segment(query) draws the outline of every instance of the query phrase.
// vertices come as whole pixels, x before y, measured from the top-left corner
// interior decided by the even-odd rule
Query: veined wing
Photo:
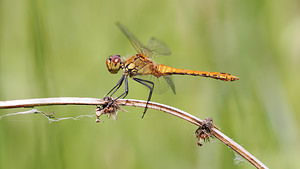
[[[131,33],[122,25],[118,22],[117,25],[126,36],[129,40],[134,48],[138,53],[139,54],[141,54],[145,56],[149,57],[153,55],[152,51],[145,46]]]
[[[174,83],[170,76],[162,76],[164,79],[168,84],[171,88],[174,94],[176,94],[175,87]]]
[[[171,55],[171,51],[170,50],[165,43],[153,37],[149,40],[148,47],[152,52],[154,55],[155,56],[162,56]]]
[[[138,53],[139,54],[141,54],[150,58],[155,56],[170,55],[171,53],[171,52],[167,46],[162,42],[153,37],[149,40],[149,42],[148,46],[143,45],[137,38],[122,25],[119,23],[117,23],[117,25],[126,36],[129,40],[134,48]]]
[[[176,94],[175,90],[175,86],[174,84],[171,76],[162,76],[158,78],[153,75],[139,75],[136,77],[146,80],[148,80],[154,83],[154,92],[157,94],[161,94],[165,92],[170,88],[171,88],[173,93]]]

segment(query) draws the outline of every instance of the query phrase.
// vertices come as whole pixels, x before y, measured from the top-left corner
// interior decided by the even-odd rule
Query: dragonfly
[[[114,87],[109,91],[105,97],[109,96],[111,97],[122,85],[125,81],[125,91],[119,96],[114,99],[116,100],[120,98],[124,99],[128,94],[129,90],[128,83],[128,77],[141,84],[145,86],[150,90],[145,108],[142,117],[143,118],[148,108],[148,104],[151,99],[154,88],[158,87],[154,81],[142,77],[147,77],[146,75],[152,76],[154,80],[159,79],[165,83],[171,88],[174,94],[176,94],[175,90],[175,86],[170,76],[171,75],[191,75],[196,76],[207,77],[221,80],[226,81],[234,81],[239,80],[239,77],[232,75],[228,73],[217,72],[199,71],[175,68],[161,64],[154,63],[151,59],[159,56],[166,55],[170,55],[171,53],[168,47],[162,42],[154,38],[151,38],[148,46],[143,45],[137,38],[122,25],[119,23],[116,24],[119,28],[126,36],[137,53],[126,60],[119,55],[110,55],[106,61],[106,65],[110,73],[114,74],[118,73],[121,68],[122,70],[122,77]]]

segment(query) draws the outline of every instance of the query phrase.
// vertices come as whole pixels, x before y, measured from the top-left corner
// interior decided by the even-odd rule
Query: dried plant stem
[[[60,97],[58,98],[48,98],[32,99],[18,100],[4,101],[0,101],[0,109],[10,108],[31,107],[37,106],[56,105],[102,105],[106,103],[104,100],[100,99],[90,98],[68,97]],[[267,168],[266,166],[246,150],[238,144],[224,134],[215,127],[212,128],[213,135],[229,147],[235,151],[247,160],[253,165],[257,168]],[[196,125],[201,126],[204,121],[190,114],[176,108],[169,106],[153,102],[149,102],[148,108],[159,110],[178,117]],[[123,106],[146,107],[146,101],[129,99],[120,99],[115,102],[119,105]]]

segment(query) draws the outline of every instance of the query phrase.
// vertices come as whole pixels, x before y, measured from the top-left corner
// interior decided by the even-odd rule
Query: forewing
[[[153,55],[152,51],[145,46],[130,32],[122,25],[118,22],[116,25],[120,28],[120,30],[124,33],[131,43],[134,48],[137,52],[139,54],[141,54],[145,56],[150,57]]]

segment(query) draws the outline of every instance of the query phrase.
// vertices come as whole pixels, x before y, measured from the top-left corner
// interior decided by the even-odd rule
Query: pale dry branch
[[[102,99],[91,98],[69,97],[61,97],[59,98],[50,98],[30,99],[18,100],[4,101],[0,101],[0,109],[10,108],[31,107],[38,106],[61,105],[103,105],[108,103]],[[261,162],[241,146],[221,132],[216,126],[211,128],[211,134],[243,157],[247,160],[253,165],[257,168],[268,168]],[[148,108],[158,110],[178,117],[196,125],[201,126],[205,121],[202,120],[190,114],[176,108],[162,104],[153,102],[149,102]],[[123,106],[146,107],[146,101],[129,99],[119,99],[114,102],[117,104]]]

